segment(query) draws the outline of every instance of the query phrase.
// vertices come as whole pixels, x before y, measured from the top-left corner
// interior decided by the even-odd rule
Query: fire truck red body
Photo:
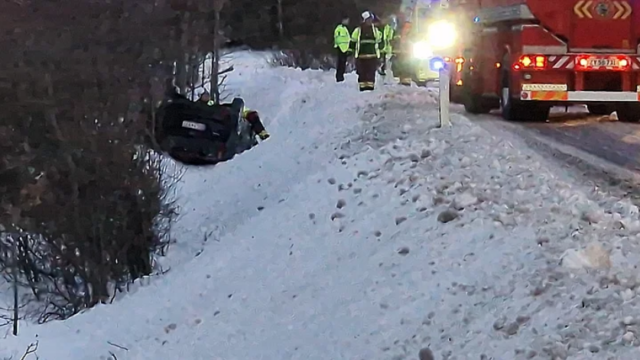
[[[640,3],[633,0],[450,0],[450,10],[459,14],[461,32],[458,57],[453,65],[452,90],[454,98],[459,98],[469,112],[484,113],[499,107],[507,120],[547,120],[550,107],[555,105],[586,104],[591,113],[603,115],[617,111],[619,120],[632,122],[640,120]]]

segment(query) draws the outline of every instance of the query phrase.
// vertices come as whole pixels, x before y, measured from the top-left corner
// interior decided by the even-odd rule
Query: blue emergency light
[[[433,57],[429,62],[430,69],[434,71],[439,71],[443,69],[446,65],[446,63],[444,59],[439,57]]]

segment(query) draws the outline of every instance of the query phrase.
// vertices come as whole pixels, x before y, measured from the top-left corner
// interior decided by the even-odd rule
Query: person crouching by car
[[[251,126],[255,134],[257,134],[260,139],[264,141],[270,137],[270,134],[266,130],[263,124],[257,111],[250,109],[245,107],[242,112],[242,116]]]

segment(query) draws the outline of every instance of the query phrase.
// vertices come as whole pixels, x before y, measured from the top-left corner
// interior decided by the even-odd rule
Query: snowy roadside
[[[296,359],[307,360],[416,359],[419,349],[429,346],[439,359],[576,359],[639,359],[636,319],[640,321],[634,273],[640,260],[638,209],[625,200],[615,204],[610,215],[581,191],[564,182],[537,155],[521,150],[457,115],[451,128],[438,130],[435,103],[428,90],[389,87],[372,94],[359,94],[352,84],[334,84],[330,73],[261,68],[251,59],[237,65],[237,76],[229,85],[248,99],[248,104],[263,113],[274,138],[231,162],[212,169],[187,169],[180,189],[185,213],[175,232],[181,235],[171,271],[113,305],[97,307],[67,321],[24,328],[20,337],[0,340],[0,349],[16,355],[38,336],[40,360],[106,359],[110,351],[120,359],[192,359],[197,360]],[[207,233],[216,241],[201,241]]]
[[[437,129],[435,108],[425,113],[424,101],[412,91],[399,91],[367,111],[369,120],[353,141],[344,145],[342,158],[348,163],[376,153],[383,158],[377,164],[358,170],[369,178],[396,188],[402,206],[395,218],[403,224],[394,232],[395,244],[405,252],[417,247],[419,256],[398,263],[393,273],[402,280],[402,272],[421,281],[404,287],[399,293],[410,293],[415,305],[409,310],[404,299],[395,304],[406,312],[425,317],[401,318],[400,322],[413,322],[414,334],[397,339],[404,344],[404,355],[412,358],[423,344],[429,344],[445,357],[449,354],[460,359],[479,358],[483,353],[487,359],[550,358],[604,358],[605,353],[632,360],[639,356],[636,324],[639,304],[636,299],[636,275],[640,252],[636,241],[640,232],[637,209],[628,199],[617,201],[606,211],[580,190],[550,172],[550,167],[531,151],[519,151],[507,140],[497,138],[458,115],[451,129]],[[423,268],[420,277],[415,275],[415,268]],[[458,219],[442,225],[450,216]],[[384,146],[398,137],[406,138]]]

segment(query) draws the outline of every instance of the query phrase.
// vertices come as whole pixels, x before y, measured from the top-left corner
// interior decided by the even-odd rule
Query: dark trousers
[[[261,132],[266,130],[257,112],[251,112],[244,118],[248,121],[251,126],[252,130],[257,134],[261,133]]]
[[[358,80],[360,91],[369,91],[374,90],[376,73],[379,64],[379,60],[376,56],[372,58],[360,58],[356,59],[356,68],[358,76]]]
[[[261,132],[266,130],[263,124],[259,118],[249,121],[251,125],[252,130],[257,134],[260,134]]]
[[[346,65],[348,57],[348,53],[341,51],[340,48],[336,48],[337,52],[336,75],[336,82],[340,82],[344,81],[344,76],[346,69]]]

